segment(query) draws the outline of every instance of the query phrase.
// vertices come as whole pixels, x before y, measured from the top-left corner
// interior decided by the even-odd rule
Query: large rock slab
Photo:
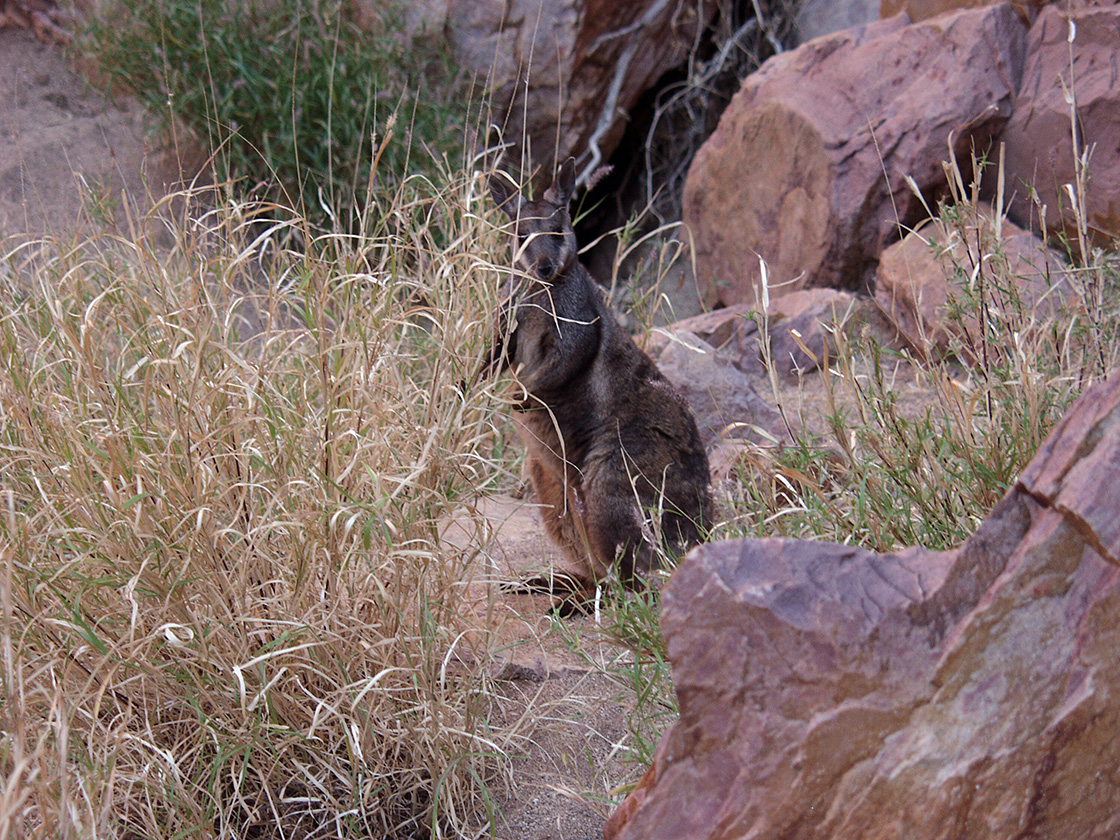
[[[1087,193],[1083,200],[1089,231],[1104,241],[1120,235],[1120,105],[1120,82],[1117,77],[1117,56],[1120,52],[1120,8],[1113,7],[1081,9],[1068,14],[1056,5],[1044,9],[1030,32],[1022,82],[1014,107],[1014,113],[1003,134],[1008,187],[1018,192],[1018,199],[1010,205],[1011,218],[1024,227],[1039,228],[1039,213],[1027,190],[1033,185],[1040,203],[1047,207],[1046,225],[1050,232],[1064,231],[1075,244],[1078,240],[1071,198],[1064,185],[1076,183],[1070,107],[1065,97],[1070,90],[1076,98],[1079,137],[1078,154],[1091,147]],[[1070,42],[1070,21],[1074,24],[1075,38]]]
[[[666,734],[644,779],[606,825],[609,840],[713,838],[888,839],[1112,838],[1120,829],[1120,572],[1120,495],[1114,492],[1120,472],[1120,374],[1087,390],[1052,432],[1028,468],[971,539],[955,550],[938,553],[917,548],[881,555],[851,547],[786,540],[734,541],[704,546],[691,553],[664,589],[663,626],[682,717]]]
[[[584,0],[426,0],[424,21],[412,24],[446,32],[458,62],[481,81],[492,98],[495,122],[503,126],[506,139],[528,150],[529,160],[551,166],[554,154],[560,158],[589,151],[587,168],[610,155],[623,135],[630,110],[663,73],[685,61],[697,36],[717,9],[713,0]]]
[[[658,355],[657,364],[661,371],[686,401],[695,418],[704,446],[709,449],[721,440],[740,439],[763,443],[774,441],[789,443],[793,442],[777,409],[759,395],[748,376],[734,364],[733,358],[715,348],[694,334],[681,330],[674,330]]]
[[[905,11],[913,21],[922,21],[959,9],[990,5],[996,0],[881,0],[879,7],[880,16],[885,18]],[[1051,0],[1017,0],[1014,4],[1022,13],[1044,4]]]
[[[753,302],[757,297],[760,255],[768,262],[771,280],[784,294],[808,286],[865,289],[883,247],[899,237],[899,225],[914,225],[926,212],[905,181],[907,174],[931,196],[945,183],[942,162],[947,158],[949,137],[964,161],[970,148],[983,149],[1006,122],[1021,72],[1027,26],[1010,5],[1003,5],[959,12],[909,27],[903,16],[818,39],[774,58],[748,78],[693,161],[685,186],[683,215],[696,241],[697,280],[711,305]]]
[[[839,290],[818,288],[802,290],[770,300],[765,316],[757,305],[737,304],[682,320],[665,330],[657,330],[646,348],[655,356],[662,352],[673,333],[692,333],[727,357],[743,372],[758,376],[768,375],[767,358],[784,382],[797,382],[802,375],[821,369],[826,356],[835,356],[837,352],[835,331],[840,329],[850,336],[856,329],[869,332],[882,346],[899,347],[895,325],[882,316],[882,307],[866,297]]]

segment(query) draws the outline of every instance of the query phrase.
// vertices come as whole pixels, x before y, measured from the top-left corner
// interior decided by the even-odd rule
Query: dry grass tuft
[[[992,224],[975,184],[969,190],[955,160],[948,165],[950,198],[935,210],[949,241],[937,246],[949,265],[947,318],[948,352],[944,357],[891,350],[838,324],[833,331],[837,350],[822,372],[825,407],[822,418],[803,417],[809,427],[825,426],[823,439],[804,434],[794,447],[759,460],[732,491],[730,531],[747,536],[774,535],[826,539],[888,552],[910,544],[945,549],[966,540],[1013,483],[1070,404],[1087,387],[1120,367],[1119,267],[1114,253],[1085,249],[1086,258],[1051,277],[1038,302],[1022,290],[1038,283],[1020,278],[1021,263],[1004,252],[998,221]],[[1034,264],[1050,264],[1042,242]]]
[[[7,304],[0,320],[0,574],[3,580],[0,837],[399,837],[460,835],[491,806],[489,788],[507,781],[506,753],[518,731],[491,731],[484,716],[492,696],[486,634],[466,620],[464,585],[473,557],[441,544],[437,524],[458,498],[495,480],[492,395],[458,390],[480,356],[495,305],[497,272],[485,256],[506,251],[490,220],[482,175],[467,173],[438,186],[416,178],[368,206],[357,236],[320,233],[281,206],[226,202],[196,221],[155,213],[136,222],[131,236],[7,243],[0,255],[0,292]]]

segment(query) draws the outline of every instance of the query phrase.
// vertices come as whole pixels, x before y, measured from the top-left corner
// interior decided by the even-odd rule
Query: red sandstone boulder
[[[549,164],[558,150],[560,158],[592,149],[604,159],[614,150],[622,136],[630,109],[665,71],[682,63],[717,6],[709,0],[687,0],[668,3],[661,0],[564,0],[542,3],[537,0],[425,0],[411,25],[446,30],[459,63],[479,78],[493,97],[495,120],[503,125],[506,140],[527,146],[531,159]]]
[[[1120,374],[1087,390],[1051,434],[1027,469],[970,540],[951,552],[914,549],[883,555],[845,546],[786,540],[734,541],[699,547],[680,566],[663,592],[663,628],[681,709],[681,719],[667,732],[643,781],[605,826],[607,840],[814,838],[820,840],[1111,838],[1120,835],[1120,544]]]
[[[840,290],[818,288],[801,290],[772,300],[770,307],[769,355],[779,375],[787,381],[794,382],[803,374],[820,369],[827,355],[835,357],[837,351],[833,330],[867,323],[871,313],[868,299]],[[749,342],[741,346],[744,362],[753,358],[766,359],[760,347],[752,347]]]
[[[789,442],[791,439],[777,410],[758,394],[748,376],[733,364],[732,359],[695,335],[675,328],[657,358],[658,367],[685,399],[694,415],[705,447],[709,447],[721,440],[735,439],[766,443],[773,441]]]
[[[917,21],[925,20],[953,10],[988,5],[992,0],[881,0],[880,7],[880,17],[887,18],[903,12],[907,13],[912,20]]]
[[[691,165],[685,189],[683,215],[695,238],[698,280],[709,304],[754,302],[761,255],[768,263],[772,282],[789,291],[812,286],[864,289],[882,249],[899,235],[899,224],[914,225],[926,212],[903,179],[910,174],[922,190],[933,193],[945,183],[941,162],[947,158],[949,137],[964,161],[972,145],[982,150],[1006,122],[1021,71],[1027,26],[1010,5],[962,11],[910,27],[902,16],[815,40],[772,59],[747,79]]]
[[[923,358],[961,352],[970,359],[979,353],[980,325],[973,316],[949,317],[950,295],[959,304],[969,288],[976,300],[983,296],[991,319],[1003,319],[1006,326],[1000,332],[1009,334],[1035,328],[1057,309],[1068,287],[1066,262],[1037,237],[1004,219],[997,228],[990,208],[958,207],[963,222],[950,230],[939,220],[934,220],[883,251],[876,277],[875,300],[911,347]]]
[[[925,20],[958,9],[989,5],[998,0],[881,0],[879,8],[880,16],[885,18],[903,12],[907,12],[913,21]],[[1032,11],[1052,0],[1017,0],[1013,4],[1023,15]]]
[[[1075,183],[1074,154],[1067,89],[1076,96],[1080,151],[1092,147],[1085,209],[1090,232],[1106,240],[1120,235],[1120,91],[1116,62],[1120,49],[1120,11],[1119,7],[1082,9],[1071,14],[1076,35],[1070,43],[1069,15],[1053,5],[1043,10],[1030,32],[1023,78],[1012,116],[1001,137],[1006,143],[1005,164],[1009,190],[1016,190],[1019,198],[1010,205],[1010,215],[1020,226],[1039,229],[1039,213],[1027,194],[1029,184],[1037,191],[1039,201],[1047,207],[1046,222],[1050,232],[1064,230],[1072,241],[1077,242],[1076,223],[1065,185]]]
[[[771,299],[766,320],[769,355],[779,375],[787,381],[796,381],[800,375],[820,369],[826,354],[835,355],[836,349],[834,332],[836,328],[869,327],[881,344],[895,346],[894,327],[882,318],[877,307],[867,298],[845,291],[819,288],[802,290]],[[763,320],[757,305],[737,304],[680,321],[671,330],[693,333],[728,357],[742,371],[760,376],[766,373],[766,354],[763,349],[764,331],[759,327]],[[655,356],[666,345],[666,338],[660,337],[650,344]]]

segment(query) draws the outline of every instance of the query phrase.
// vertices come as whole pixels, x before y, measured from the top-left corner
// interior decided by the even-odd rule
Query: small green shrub
[[[381,3],[382,21],[376,32],[358,27],[343,0],[276,0],[266,3],[247,0],[120,0],[92,20],[83,44],[111,80],[135,92],[153,113],[162,113],[190,127],[212,149],[220,180],[237,179],[245,189],[285,201],[315,219],[335,214],[350,223],[356,200],[364,200],[368,187],[393,189],[409,172],[435,173],[434,162],[444,155],[461,155],[467,106],[464,85],[459,84],[448,51],[433,37],[408,41],[400,29],[400,6]],[[398,142],[384,142],[392,131]],[[422,143],[426,153],[412,153]]]

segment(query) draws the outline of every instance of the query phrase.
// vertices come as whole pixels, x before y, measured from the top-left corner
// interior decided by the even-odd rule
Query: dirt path
[[[479,547],[485,559],[471,588],[480,626],[494,627],[494,646],[499,652],[500,700],[494,723],[511,722],[531,707],[536,725],[513,764],[516,792],[498,803],[501,815],[496,836],[502,840],[598,840],[616,787],[639,776],[642,769],[627,763],[622,745],[628,742],[629,694],[590,662],[618,655],[618,651],[601,640],[593,616],[574,615],[561,619],[550,614],[551,598],[509,585],[567,569],[558,551],[548,540],[532,504],[502,495],[481,498],[443,529],[443,540],[450,545]],[[564,634],[580,639],[578,653]]]

